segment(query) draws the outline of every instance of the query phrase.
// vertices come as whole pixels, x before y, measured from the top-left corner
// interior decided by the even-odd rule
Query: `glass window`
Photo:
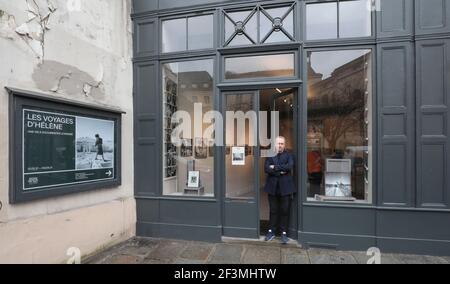
[[[366,37],[371,36],[371,11],[370,6],[371,0],[361,0],[357,1],[341,1],[339,5],[339,31],[340,37],[344,38],[357,37]]]
[[[232,46],[253,44],[257,42],[257,33],[258,29],[257,18],[257,8],[249,11],[244,11],[225,13],[225,33],[226,41],[225,46]]]
[[[276,77],[295,77],[295,66],[294,68],[295,57],[293,53],[291,54],[263,55],[243,57],[231,57],[225,59],[225,79],[244,79],[253,78]]]
[[[213,15],[207,15],[203,16],[199,16],[162,21],[162,52],[166,53],[169,52],[177,52],[189,50],[193,50],[213,48],[214,44],[213,34],[214,26]]]
[[[308,198],[325,201],[356,201],[371,202],[372,162],[372,90],[372,54],[371,50],[343,50],[333,51],[308,52],[308,110],[307,143],[308,147],[307,162],[308,186]]]
[[[182,51],[186,50],[186,43],[187,37],[186,30],[185,25],[186,27],[186,17],[181,19],[169,20],[162,22],[162,46],[163,52],[173,52]]]
[[[198,110],[203,114],[213,110],[214,105],[213,86],[213,59],[163,64],[163,71],[163,173],[163,194],[174,196],[192,195],[199,196],[214,196],[214,137],[203,137],[212,124],[203,123],[198,134],[195,126],[194,110]]]
[[[202,49],[213,48],[213,15],[205,15],[207,16],[192,17],[188,18],[188,49],[191,50]]]
[[[307,32],[307,39],[312,40],[361,37],[368,37],[372,35],[371,26],[372,28],[372,0],[341,0],[341,1],[317,3],[313,3],[307,4],[306,12]]]
[[[337,3],[319,3],[317,4],[311,4],[307,5],[307,36],[308,40],[312,40],[327,39],[337,38]]]
[[[245,122],[244,129],[239,128],[237,119],[227,120],[226,129],[226,167],[225,171],[226,177],[226,197],[231,198],[250,199],[256,197],[255,184],[255,154],[253,150],[255,143],[256,134],[254,130],[256,129],[257,123],[255,116],[249,115]],[[231,94],[226,96],[226,111],[234,113],[242,112],[245,114],[254,110],[254,102],[252,93],[242,93],[234,95]],[[238,135],[242,132],[245,135]],[[235,163],[240,160],[242,163]]]
[[[261,7],[260,24],[260,39],[261,43],[267,43],[284,42],[295,41],[294,36],[294,5],[289,7],[273,8],[267,8]]]
[[[276,7],[257,6],[251,10],[237,11],[224,11],[225,25],[225,41],[224,46],[231,46],[248,45],[260,43],[271,43],[295,41],[294,34],[294,13],[295,3],[289,6]]]

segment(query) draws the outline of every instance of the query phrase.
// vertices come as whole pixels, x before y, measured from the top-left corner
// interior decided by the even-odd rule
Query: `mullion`
[[[186,26],[185,24],[186,28],[186,51],[190,50],[189,49],[189,25],[188,27],[189,23],[189,17],[187,17],[185,18],[186,22]]]
[[[340,36],[340,0],[337,0],[337,24],[336,22],[337,26],[337,37],[339,40]]]

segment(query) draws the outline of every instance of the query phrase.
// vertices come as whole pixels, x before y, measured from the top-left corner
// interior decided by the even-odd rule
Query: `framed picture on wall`
[[[241,166],[245,165],[245,147],[232,147],[232,165],[235,166]]]
[[[188,187],[191,188],[198,188],[200,184],[200,172],[198,171],[189,171],[188,176]]]

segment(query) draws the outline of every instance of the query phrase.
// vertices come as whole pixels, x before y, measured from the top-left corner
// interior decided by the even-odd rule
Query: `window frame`
[[[297,27],[301,24],[298,21],[299,15],[303,15],[299,9],[300,5],[295,1],[290,0],[282,2],[273,4],[274,3],[253,3],[253,5],[241,6],[236,7],[224,8],[220,9],[220,23],[219,27],[220,47],[224,49],[243,48],[248,48],[258,46],[283,45],[290,44],[298,42],[300,32]],[[289,41],[286,41],[270,43],[261,42],[261,30],[260,26],[261,10],[262,9],[266,10],[276,8],[282,8],[288,6],[293,14],[293,35],[289,35],[293,38]],[[236,45],[232,45],[226,44],[228,40],[226,37],[225,28],[225,22],[227,17],[226,13],[230,13],[247,11],[251,11],[256,9],[255,15],[257,24],[257,33],[255,41],[253,44]],[[233,40],[235,37],[233,35]],[[288,38],[290,37],[286,35]]]
[[[287,49],[289,50],[277,51],[255,52],[240,53],[225,55],[221,56],[221,63],[220,78],[221,82],[228,83],[254,83],[272,81],[290,81],[294,80],[299,79],[301,62],[300,63],[299,53],[298,49]],[[294,76],[285,77],[287,76],[279,77],[257,77],[253,78],[233,79],[225,79],[226,69],[226,59],[233,58],[251,57],[258,56],[283,55],[287,55],[288,54],[294,54],[294,60],[293,64],[294,70]]]
[[[202,52],[215,50],[217,47],[217,37],[216,32],[217,28],[216,19],[216,15],[215,11],[211,10],[207,10],[205,11],[201,11],[196,13],[190,12],[192,13],[185,13],[181,15],[173,15],[161,17],[159,19],[159,48],[158,46],[159,54],[162,55],[167,56],[179,54]],[[189,18],[201,17],[202,16],[211,16],[213,25],[212,30],[212,47],[208,48],[196,49],[189,49]],[[166,21],[179,20],[184,18],[185,22],[185,30],[186,36],[185,49],[177,51],[172,51],[166,52],[162,49],[164,48],[163,41],[163,23]]]
[[[372,122],[370,132],[368,133],[371,138],[371,146],[370,153],[371,157],[369,185],[370,186],[369,195],[367,200],[357,200],[353,202],[349,201],[322,201],[314,200],[309,197],[308,186],[307,159],[302,160],[301,174],[305,188],[302,198],[303,204],[309,206],[349,206],[350,208],[361,207],[371,207],[377,205],[377,169],[378,137],[377,131],[378,127],[378,120],[377,113],[378,109],[377,86],[377,46],[373,44],[364,44],[362,43],[348,46],[307,47],[303,51],[303,56],[307,61],[309,52],[326,52],[356,50],[371,50],[371,58],[372,64],[371,69],[372,75],[371,102],[372,106],[371,115]],[[308,65],[306,61],[303,67],[304,76],[303,87],[304,97],[302,109],[303,129],[300,130],[303,136],[302,142],[303,144],[303,156],[307,158],[308,141],[307,143],[308,113],[308,71]]]
[[[366,40],[374,40],[376,37],[376,12],[373,7],[374,5],[373,0],[367,0],[371,1],[372,9],[370,13],[371,17],[371,35],[367,36],[347,37],[340,37],[340,2],[346,2],[357,1],[355,0],[319,0],[305,0],[303,3],[303,9],[304,11],[302,21],[302,30],[304,37],[305,43],[313,44],[330,42],[328,43],[345,42],[360,42]],[[313,4],[320,4],[323,3],[337,3],[337,20],[336,24],[337,32],[337,36],[334,38],[330,38],[318,39],[308,40],[308,35],[307,6]]]
[[[194,61],[211,60],[213,64],[213,79],[212,94],[214,101],[212,102],[213,110],[218,112],[220,103],[219,100],[216,86],[217,82],[217,59],[215,56],[207,55],[202,55],[198,56],[195,56],[179,58],[163,59],[159,60],[158,65],[158,83],[159,105],[161,106],[159,116],[160,122],[158,126],[158,131],[160,134],[159,152],[161,153],[158,157],[159,164],[162,168],[160,177],[161,186],[158,192],[158,196],[166,200],[192,200],[215,201],[219,198],[219,180],[220,172],[216,170],[220,168],[220,159],[217,158],[220,152],[217,146],[214,146],[213,177],[213,185],[212,196],[180,195],[168,195],[164,194],[164,180],[165,182],[164,173],[164,130],[164,105],[163,94],[164,88],[163,84],[164,76],[164,71],[163,66],[166,64],[182,63]]]

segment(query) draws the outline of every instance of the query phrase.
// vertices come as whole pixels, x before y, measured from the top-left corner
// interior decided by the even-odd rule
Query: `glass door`
[[[266,232],[269,214],[268,197],[264,190],[266,175],[264,171],[264,163],[266,158],[274,153],[272,141],[279,135],[286,137],[286,150],[296,155],[297,151],[296,143],[297,113],[297,97],[294,89],[276,89],[244,92],[228,92],[223,94],[223,116],[225,124],[224,136],[225,141],[223,178],[224,182],[223,223],[223,235],[227,237],[250,238],[258,238]],[[289,236],[297,239],[297,203],[295,199],[291,205],[290,229]]]
[[[258,184],[258,155],[257,151],[258,133],[257,129],[258,123],[257,109],[258,97],[258,92],[232,92],[224,94],[225,143],[224,160],[225,166],[224,170],[225,178],[225,193],[223,207],[223,219],[224,225],[223,232],[224,236],[230,237],[249,238],[256,238],[259,236],[258,227],[258,214],[257,210],[258,206],[257,192]]]

